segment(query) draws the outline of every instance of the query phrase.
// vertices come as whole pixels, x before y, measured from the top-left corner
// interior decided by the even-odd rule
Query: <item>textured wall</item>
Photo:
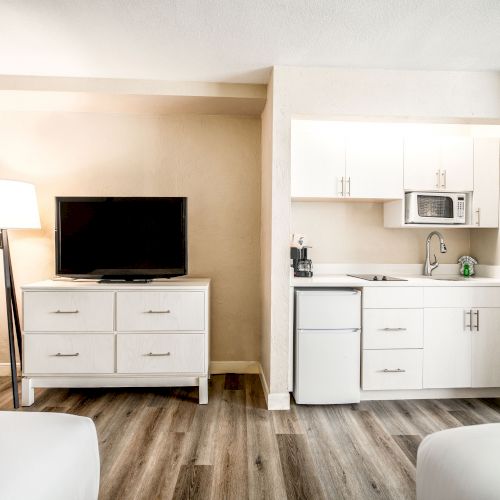
[[[292,232],[303,233],[307,236],[308,245],[314,246],[309,253],[314,263],[393,263],[408,264],[423,263],[425,259],[425,240],[431,229],[388,229],[383,227],[383,204],[366,202],[292,202],[291,224]],[[446,254],[439,254],[437,241],[433,242],[440,263],[456,263],[460,256],[470,254],[470,229],[439,229],[445,239],[448,250]]]
[[[54,197],[58,195],[81,196],[187,196],[189,200],[189,271],[191,276],[205,276],[213,279],[211,360],[258,360],[260,356],[260,161],[260,119],[217,116],[156,116],[68,113],[1,113],[0,118],[0,177],[33,182],[37,187],[43,231],[10,231],[14,271],[17,285],[51,277],[54,272]],[[6,361],[6,330],[3,312],[0,312],[0,361]]]

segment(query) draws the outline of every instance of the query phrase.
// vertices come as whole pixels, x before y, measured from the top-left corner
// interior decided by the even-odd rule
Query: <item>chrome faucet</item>
[[[433,270],[439,266],[435,253],[434,256],[434,262],[430,262],[430,246],[432,238],[435,234],[439,238],[440,242],[440,253],[446,253],[447,251],[446,245],[443,237],[441,233],[437,231],[433,231],[427,236],[426,243],[426,255],[424,267],[424,276],[431,276]]]

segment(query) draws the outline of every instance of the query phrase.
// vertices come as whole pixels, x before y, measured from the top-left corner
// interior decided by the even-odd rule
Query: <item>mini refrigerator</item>
[[[297,289],[295,293],[295,310],[294,397],[297,404],[338,404],[355,403],[360,401],[360,345],[361,323],[361,293],[358,289]]]

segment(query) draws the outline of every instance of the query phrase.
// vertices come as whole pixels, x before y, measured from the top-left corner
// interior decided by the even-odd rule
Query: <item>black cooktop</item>
[[[391,276],[372,274],[349,274],[348,276],[357,278],[369,281],[407,281],[406,279],[391,277]]]

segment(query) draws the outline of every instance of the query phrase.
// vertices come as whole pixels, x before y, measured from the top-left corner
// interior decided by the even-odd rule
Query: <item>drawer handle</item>
[[[55,314],[75,314],[79,313],[79,310],[57,310],[52,312]]]
[[[59,352],[52,356],[59,357],[75,357],[79,356],[79,353],[71,353],[65,354]]]
[[[406,372],[406,370],[398,368],[394,369],[386,369],[388,368],[384,369],[383,368],[382,372],[387,373],[402,373]]]
[[[172,311],[168,310],[147,310],[149,311],[144,311],[148,314],[168,314]]]
[[[397,327],[399,328],[393,328],[388,327],[380,329],[383,331],[389,331],[387,332],[394,331],[407,331],[407,328]]]
[[[145,356],[154,357],[163,357],[170,356],[170,352],[162,353],[156,353],[150,352],[146,354],[145,355]]]

